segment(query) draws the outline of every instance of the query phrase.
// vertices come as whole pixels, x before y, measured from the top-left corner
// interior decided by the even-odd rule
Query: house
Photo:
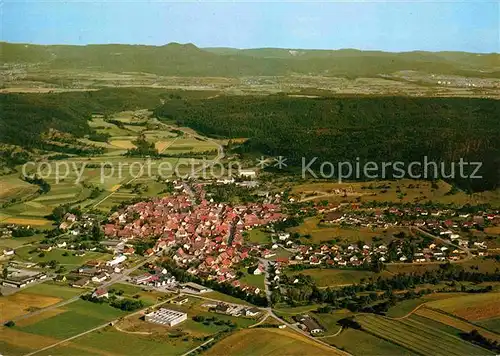
[[[123,255],[115,257],[113,260],[109,261],[107,261],[106,264],[108,266],[114,267],[123,262],[127,259],[127,257]]]
[[[92,297],[100,299],[101,298],[108,298],[109,296],[109,294],[107,290],[103,288],[97,288],[92,295]]]
[[[4,256],[10,256],[14,255],[15,252],[14,249],[8,248],[6,249],[4,249],[3,252]]]
[[[128,247],[124,249],[123,252],[124,255],[131,255],[135,253],[135,249],[132,247]]]
[[[86,286],[90,283],[90,280],[87,278],[82,278],[78,280],[77,281],[72,283],[72,286],[76,288],[82,288]]]
[[[182,296],[180,296],[171,301],[171,303],[179,305],[182,305],[188,302],[189,301],[188,297]]]
[[[259,264],[255,269],[253,272],[253,275],[260,275],[265,272],[265,269],[263,265],[261,264]]]
[[[57,247],[59,248],[63,248],[67,246],[67,245],[66,241],[62,241],[64,242],[57,243]]]
[[[147,257],[154,255],[154,252],[152,248],[149,248],[144,252],[144,256]]]
[[[92,282],[99,283],[100,283],[106,280],[107,279],[107,275],[105,273],[101,273],[93,277],[92,278]]]
[[[253,317],[258,315],[260,312],[261,311],[257,308],[250,308],[245,310],[245,316],[249,317]]]
[[[52,250],[52,246],[48,244],[41,244],[40,246],[39,244],[38,250],[44,252],[50,252]]]
[[[59,275],[57,276],[53,279],[57,282],[65,282],[67,279],[68,278],[64,275]]]
[[[314,319],[307,315],[303,315],[298,317],[298,321],[312,334],[315,334],[323,332],[324,330]]]
[[[215,312],[220,313],[226,314],[229,311],[227,310],[231,307],[228,305],[223,303],[219,303],[214,309]]]
[[[239,172],[239,176],[241,177],[250,178],[254,178],[257,176],[257,172],[255,170],[251,169],[240,169]]]

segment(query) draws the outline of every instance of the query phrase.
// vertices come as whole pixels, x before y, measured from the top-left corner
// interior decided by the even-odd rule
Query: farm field
[[[38,335],[27,333],[11,328],[0,326],[0,349],[3,354],[7,356],[21,356],[40,349],[47,346],[57,343],[59,340],[51,337]]]
[[[334,337],[324,337],[322,340],[332,345],[342,349],[354,355],[417,355],[417,354],[403,347],[375,336],[366,332],[354,329],[345,329],[338,335]]]
[[[469,355],[480,354],[484,355],[492,353],[484,349],[461,340],[460,338],[437,327],[426,322],[424,323],[418,320],[410,318],[398,321],[394,321],[383,317],[367,314],[356,317],[356,319],[362,326],[367,331],[379,337],[398,344],[416,353],[434,355]]]
[[[244,300],[228,295],[221,293],[217,291],[213,291],[211,292],[205,293],[200,296],[204,296],[203,297],[215,299],[223,301],[230,303],[232,303],[251,306],[252,304]]]
[[[473,330],[477,330],[480,334],[489,339],[495,341],[500,342],[500,335],[491,332],[471,323],[451,316],[435,310],[424,307],[416,311],[415,314],[424,317],[441,323],[452,327],[467,333]]]
[[[125,355],[136,356],[149,355],[153,356],[176,355],[180,355],[202,343],[202,341],[198,341],[192,340],[184,341],[182,337],[172,338],[166,334],[153,336],[133,334],[118,331],[111,326],[83,336],[79,338],[41,353],[39,355],[54,355],[67,356],[80,355],[84,351],[86,355]]]
[[[496,317],[496,318],[483,319],[483,320],[477,321],[474,323],[484,328],[486,328],[500,334],[500,317]]]
[[[279,329],[270,328],[268,329],[249,329],[236,332],[220,341],[203,354],[209,356],[229,355],[236,356],[240,355],[245,356],[260,355],[258,356],[277,355],[285,355],[289,356],[298,355],[332,355],[341,354],[334,350],[322,345],[316,344],[312,341],[307,339],[303,336],[290,331]]]
[[[38,319],[34,323],[30,323],[30,318],[25,319],[25,326],[15,326],[14,329],[24,332],[39,335],[51,337],[59,339],[64,339],[73,336],[107,322],[126,315],[127,313],[112,307],[106,304],[100,304],[78,300],[59,309],[65,310],[53,316],[50,310],[46,315],[46,318],[40,318],[40,314],[33,317]]]
[[[24,245],[35,243],[43,239],[44,238],[44,234],[34,234],[36,235],[25,237],[0,238],[0,249],[9,248],[14,248],[14,249]]]
[[[46,307],[60,302],[62,298],[40,294],[30,293],[22,291],[8,296],[1,296],[0,299],[1,321],[5,322],[18,316],[29,313],[31,311]]]
[[[413,311],[422,304],[432,301],[451,298],[459,296],[468,295],[465,293],[432,293],[419,298],[413,299],[409,299],[399,302],[394,306],[390,307],[386,315],[392,318],[399,318],[403,317],[407,315]]]
[[[426,305],[430,308],[441,310],[472,322],[480,321],[484,319],[488,319],[498,317],[500,314],[500,293],[485,293],[483,294],[475,294],[431,302]]]
[[[341,286],[359,283],[363,279],[367,280],[371,278],[377,279],[379,277],[385,278],[390,276],[390,272],[384,271],[377,273],[371,271],[350,269],[338,269],[328,268],[324,269],[318,268],[306,269],[298,271],[289,270],[285,273],[289,276],[294,276],[300,274],[312,277],[318,286],[318,287]]]

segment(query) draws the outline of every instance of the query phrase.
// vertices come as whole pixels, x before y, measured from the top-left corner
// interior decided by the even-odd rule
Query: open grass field
[[[322,338],[322,340],[332,345],[342,349],[354,355],[417,355],[417,354],[403,347],[375,336],[366,332],[354,329],[345,329],[338,336]]]
[[[443,313],[439,311],[423,307],[416,311],[415,314],[450,326],[456,329],[460,330],[464,332],[471,332],[472,330],[476,330],[485,337],[491,340],[495,341],[500,342],[500,335],[489,331],[475,325],[471,323],[451,316]]]
[[[307,269],[300,271],[287,271],[286,274],[292,276],[300,274],[308,276],[311,276],[318,286],[318,287],[341,286],[359,283],[362,279],[367,280],[371,278],[377,279],[378,277],[387,278],[391,274],[384,270],[380,273],[376,273],[371,271],[350,269],[327,269],[315,268],[313,269]]]
[[[263,291],[265,287],[265,275],[263,274],[259,275],[255,275],[248,273],[246,269],[243,269],[244,276],[238,280],[243,284],[256,287]]]
[[[117,283],[112,285],[107,289],[114,289],[118,291],[121,290],[124,292],[123,295],[124,297],[131,298],[138,295],[141,300],[147,305],[152,305],[160,301],[171,297],[171,294],[159,292],[155,290],[145,290],[139,287],[134,286],[126,284]]]
[[[27,293],[55,297],[63,299],[70,299],[76,295],[81,294],[82,291],[66,285],[62,285],[55,282],[48,281],[48,282],[36,284],[36,285],[29,287],[18,293],[22,294]]]
[[[221,293],[216,291],[212,291],[212,292],[205,293],[201,296],[205,297],[219,300],[224,301],[230,303],[232,303],[244,305],[252,305],[252,304],[244,300]]]
[[[475,294],[431,302],[426,305],[430,308],[442,310],[446,312],[467,320],[473,322],[479,321],[484,319],[497,318],[500,314],[500,293],[486,293],[482,294]]]
[[[258,356],[275,355],[285,355],[289,356],[298,355],[304,356],[309,355],[335,355],[340,353],[335,350],[328,348],[291,331],[273,328],[267,329],[251,329],[239,331],[227,337],[220,341],[204,353],[204,355],[211,356],[229,355],[236,356],[240,355],[245,356],[260,355]]]
[[[249,231],[248,230],[248,235],[246,239],[248,241],[251,243],[260,244],[266,244],[270,242],[270,238],[268,234],[260,229],[253,229]]]
[[[320,224],[320,217],[312,217],[306,219],[301,225],[290,229],[291,232],[296,232],[302,235],[301,240],[303,242],[320,243],[335,240],[339,242],[356,243],[354,242],[361,241],[371,243],[374,237],[380,238],[387,243],[391,240],[393,235],[403,231],[408,234],[409,230],[405,228],[391,228],[387,229],[363,227],[358,228],[344,227],[333,225],[326,225]],[[304,235],[310,235],[310,238],[305,237]]]
[[[445,356],[454,355],[486,355],[491,353],[484,349],[461,340],[460,338],[435,326],[415,319],[409,318],[397,321],[370,314],[356,316],[356,320],[362,325],[363,329],[381,338],[398,344],[416,353],[428,355],[441,355]]]
[[[42,319],[34,323],[30,323],[30,318],[26,318],[27,326],[14,326],[17,330],[38,335],[47,336],[59,339],[64,339],[73,336],[107,322],[126,315],[126,313],[118,309],[112,307],[106,304],[100,304],[79,300],[62,307],[65,311]],[[37,314],[36,318],[41,318]]]
[[[334,334],[340,330],[340,325],[338,325],[338,320],[351,316],[353,313],[346,309],[342,309],[340,310],[336,310],[330,313],[307,313],[311,316],[318,321],[321,326],[325,329],[324,335],[330,335]]]
[[[67,270],[77,267],[90,260],[109,260],[112,256],[109,254],[104,253],[87,251],[84,256],[74,256],[75,251],[60,249],[52,249],[51,251],[43,252],[43,256],[40,256],[40,252],[29,253],[32,251],[37,249],[32,246],[25,246],[16,250],[16,258],[26,261],[37,263],[40,262],[47,262],[52,260],[56,260],[60,264],[65,266]],[[69,255],[64,256],[65,252]]]

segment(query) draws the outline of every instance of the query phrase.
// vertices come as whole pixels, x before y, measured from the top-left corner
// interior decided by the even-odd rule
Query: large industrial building
[[[187,314],[182,312],[177,311],[164,308],[158,310],[145,315],[145,320],[150,322],[167,326],[173,326],[178,324],[187,319]]]

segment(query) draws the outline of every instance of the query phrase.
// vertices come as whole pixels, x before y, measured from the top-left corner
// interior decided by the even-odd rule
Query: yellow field
[[[160,153],[171,144],[171,141],[159,141],[155,143],[155,147]]]
[[[479,294],[469,295],[431,302],[426,305],[429,307],[435,309],[439,309],[470,321],[477,321],[490,318],[497,317],[500,315],[500,293],[487,293],[483,294]]]
[[[135,148],[136,146],[130,141],[132,140],[114,140],[110,141],[111,146],[112,145],[119,148],[128,149]]]
[[[450,316],[442,313],[438,311],[423,307],[416,311],[415,314],[425,317],[450,326],[462,331],[466,332],[470,332],[475,329],[479,331],[482,335],[489,339],[493,340],[500,341],[500,335],[493,333],[478,326]]]
[[[6,343],[14,349],[17,347],[23,349],[29,349],[35,351],[60,342],[60,340],[46,336],[23,332],[15,329],[4,327],[0,327],[0,342]],[[78,355],[92,354],[105,355],[116,355],[102,350],[77,344],[71,342],[64,345],[76,350],[71,350],[77,352]],[[77,350],[83,351],[79,353]]]
[[[493,234],[500,235],[500,226],[495,226],[497,227],[489,227],[484,229],[484,232],[488,234]]]
[[[113,192],[118,190],[121,186],[121,184],[117,184],[113,186],[110,188],[110,192],[111,191]]]
[[[60,341],[60,340],[44,336],[28,333],[5,327],[0,327],[0,340],[15,346],[24,347],[32,349],[40,349],[47,346],[51,345]]]
[[[5,297],[0,297],[0,308],[1,312],[0,316],[3,321],[7,321],[15,317],[20,315],[27,314],[29,308],[43,308],[57,303],[62,300],[60,298],[36,294],[22,293],[18,293]]]
[[[261,356],[272,355],[302,356],[311,355],[337,355],[342,354],[334,349],[318,344],[294,332],[278,329],[268,328],[270,329],[248,329],[239,331],[227,337],[208,350],[204,355],[211,356],[230,355],[235,356],[239,355],[246,356],[257,355]]]
[[[11,217],[4,220],[3,219],[3,223],[9,224],[30,225],[34,225],[39,226],[46,225],[50,223],[48,220],[42,219],[21,218],[19,218]]]

